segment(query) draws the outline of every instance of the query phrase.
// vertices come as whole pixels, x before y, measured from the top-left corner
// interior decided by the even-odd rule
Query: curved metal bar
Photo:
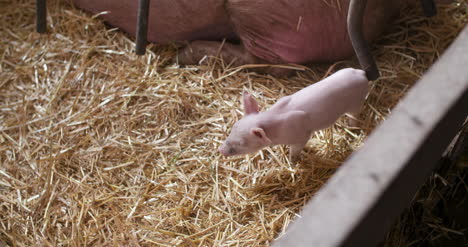
[[[139,55],[144,55],[146,50],[147,40],[148,21],[149,11],[149,1],[151,0],[139,0],[138,9],[137,25],[136,40],[136,54]]]
[[[47,29],[47,24],[46,19],[47,17],[46,0],[36,0],[36,31],[39,33],[46,33]]]
[[[366,7],[367,0],[351,0],[349,6],[348,14],[347,18],[348,34],[350,38],[351,42],[360,64],[363,70],[365,70],[368,80],[376,80],[379,76],[379,72],[376,64],[373,58],[368,44],[364,37],[362,29],[362,25],[365,7]]]
[[[434,0],[421,0],[421,3],[424,13],[427,17],[431,17],[436,15],[437,13],[437,9]]]

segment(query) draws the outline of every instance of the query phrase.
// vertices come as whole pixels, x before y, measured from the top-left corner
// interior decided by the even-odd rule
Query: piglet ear
[[[262,128],[252,128],[250,132],[251,134],[260,139],[266,144],[269,145],[272,143],[270,139],[267,136],[265,132]]]
[[[258,113],[259,111],[258,103],[255,100],[247,91],[243,91],[243,99],[244,111],[245,115],[253,114],[254,113]]]

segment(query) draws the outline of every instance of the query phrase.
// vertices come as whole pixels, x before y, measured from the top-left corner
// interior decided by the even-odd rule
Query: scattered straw
[[[288,164],[284,147],[274,147],[247,157],[224,159],[216,151],[230,127],[240,116],[240,98],[243,87],[251,90],[264,107],[272,104],[280,97],[294,92],[342,67],[357,66],[355,61],[344,61],[331,66],[327,65],[300,67],[293,78],[276,78],[247,72],[227,66],[217,59],[207,59],[203,65],[180,68],[171,62],[177,48],[173,46],[150,45],[148,53],[141,58],[133,54],[134,41],[115,29],[106,28],[100,20],[59,1],[48,1],[49,35],[39,35],[34,32],[34,0],[5,1],[1,0],[0,16],[0,245],[21,246],[59,246],[63,245],[90,246],[264,246],[281,234],[307,201],[326,181],[347,156],[360,145],[371,130],[387,116],[391,109],[419,77],[438,57],[466,23],[466,3],[450,5],[441,9],[438,16],[431,19],[423,18],[420,10],[404,10],[396,23],[376,45],[375,54],[383,75],[373,86],[362,115],[361,128],[347,128],[344,118],[331,128],[317,132],[311,140],[300,164]]]

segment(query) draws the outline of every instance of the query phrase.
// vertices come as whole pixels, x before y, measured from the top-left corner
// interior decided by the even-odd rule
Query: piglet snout
[[[229,145],[226,145],[226,143],[224,144],[222,144],[218,149],[219,152],[225,157],[231,156],[235,154],[235,149]]]
[[[226,151],[225,145],[224,144],[218,148],[218,150],[222,155],[226,157],[227,156],[228,156],[227,152]]]

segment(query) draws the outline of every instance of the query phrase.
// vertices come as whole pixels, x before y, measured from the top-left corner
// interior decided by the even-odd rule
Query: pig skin
[[[149,41],[162,44],[172,42],[196,41],[180,51],[179,62],[183,64],[195,64],[206,55],[210,56],[218,54],[222,39],[242,42],[238,44],[225,44],[219,55],[228,57],[227,62],[236,60],[236,65],[251,63],[298,63],[332,61],[348,57],[354,53],[347,34],[346,21],[348,0],[186,0],[150,0],[148,37]],[[135,36],[138,0],[69,0],[79,7],[94,13],[109,11],[101,17],[111,25],[118,27]],[[364,33],[368,40],[374,40],[397,13],[403,0],[369,0],[364,19]]]
[[[345,113],[358,114],[368,92],[368,81],[364,71],[350,68],[340,70],[330,76],[291,95],[283,97],[269,109],[263,112],[259,112],[258,105],[251,95],[245,92],[243,94],[245,116],[234,124],[230,134],[219,150],[224,156],[241,155],[255,152],[267,146],[282,144],[290,145],[290,159],[294,162],[314,131],[326,128],[333,124],[337,119]]]

